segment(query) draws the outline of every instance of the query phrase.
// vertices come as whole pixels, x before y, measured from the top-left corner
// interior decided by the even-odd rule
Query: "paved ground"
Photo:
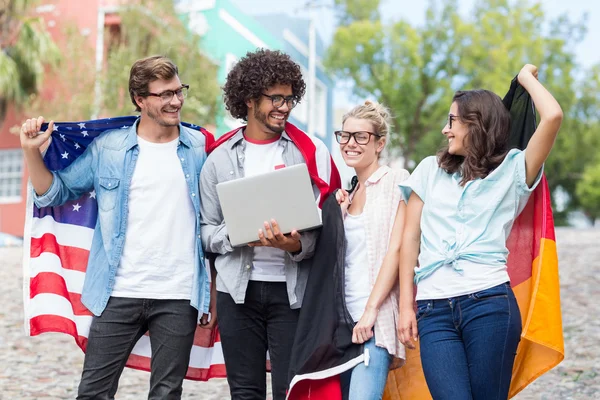
[[[560,365],[536,381],[515,398],[519,400],[590,399],[600,399],[600,245],[600,230],[584,230],[558,229],[557,236],[559,250],[563,320],[566,349],[566,358]],[[83,359],[83,355],[69,336],[57,334],[50,334],[29,338],[23,335],[22,281],[21,266],[22,250],[18,248],[0,248],[0,281],[4,285],[0,295],[0,399],[20,400],[47,399],[74,399]],[[126,369],[122,377],[117,399],[122,400],[134,400],[146,398],[148,373]],[[208,382],[184,382],[184,399],[229,399],[225,380],[215,380]]]

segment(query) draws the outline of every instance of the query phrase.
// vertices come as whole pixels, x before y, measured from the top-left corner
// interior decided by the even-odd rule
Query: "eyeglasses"
[[[189,89],[189,85],[183,84],[179,89],[175,90],[168,90],[158,93],[149,93],[146,95],[151,96],[159,97],[163,103],[169,103],[173,98],[173,96],[177,96],[180,101],[187,97],[187,94]]]
[[[449,114],[448,117],[448,122],[447,122],[449,129],[452,129],[452,124],[455,119],[459,118],[458,116],[451,114]]]
[[[365,145],[369,143],[371,136],[381,137],[381,135],[365,131],[350,132],[342,131],[335,131],[334,133],[336,140],[339,144],[347,144],[350,140],[351,137],[353,137],[356,143],[360,145]]]
[[[262,93],[260,93],[264,96],[270,99],[272,103],[273,106],[278,109],[280,108],[286,103],[289,109],[292,109],[297,105],[298,101],[296,97],[295,96],[291,96],[285,97],[281,95],[269,95]]]

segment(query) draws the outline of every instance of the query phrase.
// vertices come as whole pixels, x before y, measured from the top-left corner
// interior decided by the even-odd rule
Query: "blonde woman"
[[[405,203],[401,198],[399,184],[410,176],[404,169],[397,170],[380,164],[380,157],[388,139],[390,128],[390,113],[384,105],[368,102],[355,107],[344,116],[342,130],[334,132],[345,163],[354,169],[358,182],[351,194],[342,189],[336,192],[336,198],[342,210],[346,242],[344,266],[344,297],[347,310],[356,323],[352,333],[352,342],[364,345],[365,361],[341,374],[342,394],[344,399],[380,399],[383,393],[389,369],[402,363],[405,356],[404,347],[399,341],[396,328],[398,312],[398,276],[399,254],[405,216]]]

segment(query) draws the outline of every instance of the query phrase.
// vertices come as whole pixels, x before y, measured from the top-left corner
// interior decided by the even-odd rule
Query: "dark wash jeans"
[[[273,396],[274,400],[285,400],[291,351],[299,315],[299,309],[293,310],[290,306],[285,282],[273,282],[249,281],[244,304],[236,304],[229,293],[217,292],[217,310],[222,347],[230,390],[232,400],[253,400],[266,398],[266,352],[269,351],[270,358]]]
[[[81,381],[79,387],[77,399],[112,400],[117,391],[119,378],[123,370],[128,357],[137,341],[145,332],[149,330],[152,351],[149,399],[181,399],[182,384],[188,367],[191,349],[197,324],[198,311],[190,305],[190,300],[166,300],[111,297],[101,316],[92,318]]]
[[[464,400],[504,400],[508,398],[514,360],[522,329],[520,312],[513,292],[508,282],[495,287],[471,294],[448,299],[434,300],[421,300],[417,302],[417,317],[421,357],[424,374],[433,399]]]

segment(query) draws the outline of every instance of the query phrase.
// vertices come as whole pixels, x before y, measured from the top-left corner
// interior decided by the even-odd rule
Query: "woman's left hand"
[[[525,64],[520,71],[518,75],[518,79],[519,83],[523,84],[523,80],[526,79],[526,76],[532,75],[536,80],[538,77],[538,69],[535,65],[529,64]]]
[[[348,192],[343,189],[339,189],[336,193],[336,199],[338,203],[340,206],[342,213],[344,217],[346,213],[350,203],[350,197]]]
[[[358,322],[353,329],[352,342],[358,344],[364,343],[374,336],[373,329],[378,313],[378,309],[367,306],[362,316]]]

